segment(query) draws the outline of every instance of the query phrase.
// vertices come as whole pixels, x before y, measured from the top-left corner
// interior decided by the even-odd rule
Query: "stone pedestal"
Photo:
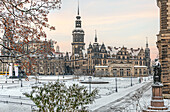
[[[153,84],[152,87],[152,96],[151,105],[147,107],[149,108],[147,110],[143,110],[143,112],[155,112],[153,111],[157,112],[162,111],[160,112],[170,112],[170,110],[168,111],[168,108],[164,106],[164,102],[162,94],[162,89],[163,85],[160,83],[155,83],[157,84]]]

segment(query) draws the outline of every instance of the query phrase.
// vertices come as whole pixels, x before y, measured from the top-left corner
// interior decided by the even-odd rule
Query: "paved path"
[[[150,90],[152,82],[148,82],[140,88],[138,88],[134,91],[130,92],[123,97],[120,98],[114,101],[99,108],[93,111],[94,112],[128,112],[124,110],[130,109],[127,107],[134,106],[133,103],[139,101],[139,100],[142,96],[144,92],[146,92],[149,88]],[[134,112],[132,111],[127,111],[130,112]]]

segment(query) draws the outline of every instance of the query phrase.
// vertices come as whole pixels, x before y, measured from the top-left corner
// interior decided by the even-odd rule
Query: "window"
[[[50,72],[49,66],[48,68],[48,72]]]
[[[132,75],[130,73],[130,69],[127,69],[127,76],[128,76]]]
[[[101,59],[102,58],[102,54],[100,54]]]
[[[142,65],[142,61],[140,61],[140,65]]]
[[[106,64],[106,60],[103,60],[103,64]]]
[[[120,69],[120,76],[123,76],[124,74],[124,70],[122,69]]]
[[[113,69],[113,75],[116,76],[117,76],[117,69]]]
[[[40,72],[43,72],[43,67],[40,67]]]
[[[135,69],[135,75],[137,75],[137,69]]]
[[[124,55],[123,58],[124,59],[125,59]]]
[[[139,69],[139,74],[142,75],[142,71],[143,70]]]
[[[56,68],[56,72],[58,72],[58,68]]]

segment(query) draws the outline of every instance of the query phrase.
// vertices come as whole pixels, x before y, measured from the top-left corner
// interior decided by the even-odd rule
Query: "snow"
[[[87,76],[82,76],[77,79],[76,80],[77,76],[71,75],[62,75],[58,76],[40,76],[36,77],[40,80],[36,81],[34,76],[29,76],[29,81],[24,81],[26,80],[22,79],[23,87],[21,87],[21,81],[18,81],[18,79],[13,79],[14,83],[12,83],[12,79],[7,79],[8,83],[5,83],[6,78],[4,76],[0,76],[0,103],[0,108],[2,112],[27,112],[31,112],[32,108],[35,107],[33,102],[24,96],[23,93],[31,91],[31,87],[35,85],[42,85],[43,83],[47,83],[50,81],[55,81],[60,80],[58,81],[65,83],[67,87],[68,86],[74,84],[78,84],[81,86],[85,86],[89,91],[89,84],[83,84],[79,82],[84,81],[89,81],[89,77]],[[99,90],[99,94],[94,103],[86,106],[92,111],[96,111],[95,110],[100,108],[105,109],[105,107],[109,108],[115,105],[121,103],[117,100],[121,99],[130,94],[134,94],[136,90],[141,88],[142,86],[146,85],[151,82],[152,82],[151,77],[144,77],[142,83],[139,83],[139,78],[132,78],[132,81],[133,85],[131,88],[131,78],[117,78],[118,91],[116,94],[115,89],[116,85],[115,78],[113,77],[92,77],[92,81],[101,81],[110,82],[107,84],[91,84],[91,88],[92,90],[96,88]],[[143,104],[145,104],[149,105],[151,98],[151,90],[148,90],[146,94],[142,98],[140,102],[143,107],[146,106]],[[169,99],[164,104],[169,105],[170,103]],[[35,83],[37,82],[42,82],[40,83]],[[5,101],[6,103],[3,102]],[[147,102],[149,103],[144,103]]]
[[[140,52],[141,49],[137,48],[139,49],[128,49],[126,50],[130,53],[128,54],[132,54],[132,56],[137,56]],[[111,47],[112,49],[110,52],[112,56],[113,54],[116,55],[121,49],[121,47]]]
[[[94,104],[90,105],[89,108],[93,111],[103,106],[103,101],[105,104],[106,105],[123,97],[130,93],[132,91],[136,90],[136,89],[141,87],[147,82],[142,82],[144,83],[139,83],[132,86],[133,87],[130,86],[126,88],[118,88],[118,92],[110,95],[108,96],[104,96],[101,98],[96,100]],[[125,83],[120,86],[120,87],[124,87],[123,86]]]
[[[148,66],[133,66],[136,68],[146,68]]]
[[[111,51],[110,52],[112,56],[112,54],[116,55],[118,52],[119,51],[121,50],[121,47],[118,48],[114,47],[113,49],[113,46]]]
[[[65,78],[64,78],[60,76],[38,76],[38,79],[41,80],[54,80],[63,79],[61,80],[66,79],[70,79],[74,76],[69,75],[65,76],[64,74]],[[29,78],[31,78],[30,76]],[[33,77],[32,76],[32,78],[33,78]]]
[[[133,56],[137,56],[139,54],[140,50],[141,49],[135,51],[131,51],[132,55]]]
[[[79,54],[74,54],[74,56],[79,57]]]
[[[95,66],[95,68],[108,68],[108,66]]]

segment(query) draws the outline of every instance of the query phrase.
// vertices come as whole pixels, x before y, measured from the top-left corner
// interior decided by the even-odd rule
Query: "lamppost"
[[[64,69],[62,70],[63,76],[64,79],[64,75],[66,74],[66,59],[64,59]]]
[[[64,80],[64,77],[65,71],[61,68],[62,70],[63,78]]]
[[[131,75],[131,86],[133,86],[132,81],[132,72]]]
[[[87,73],[88,69],[86,69],[86,72],[84,74],[84,79],[85,81],[85,76]]]
[[[115,85],[116,85],[115,91],[118,92],[117,81],[117,72],[118,71],[114,70],[115,81]]]
[[[89,95],[91,92],[91,83],[92,77],[90,75],[89,80]]]
[[[20,66],[21,61],[19,59],[18,62],[18,69],[19,79],[21,82],[21,87],[23,87],[22,81],[22,77],[20,68],[21,64]]]

